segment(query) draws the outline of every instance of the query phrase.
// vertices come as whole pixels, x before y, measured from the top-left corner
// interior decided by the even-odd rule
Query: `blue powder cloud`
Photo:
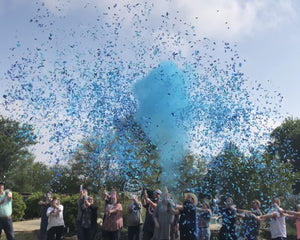
[[[186,86],[185,84],[186,78],[185,74],[179,69],[175,63],[171,62],[166,62],[161,64],[150,72],[146,77],[134,84],[134,95],[138,102],[138,107],[135,116],[135,120],[140,124],[147,135],[154,144],[158,146],[160,153],[160,158],[161,164],[166,176],[171,176],[171,173],[176,174],[173,170],[175,166],[184,156],[188,139],[187,131],[184,129],[185,117],[184,111],[188,107],[189,103]]]

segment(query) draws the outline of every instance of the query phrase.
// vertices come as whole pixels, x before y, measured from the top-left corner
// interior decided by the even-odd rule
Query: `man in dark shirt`
[[[236,210],[233,204],[233,199],[231,198],[227,198],[226,201],[226,206],[222,208],[219,208],[219,213],[221,214],[222,220],[222,226],[219,232],[219,240],[237,240],[236,229],[236,221],[237,219]]]
[[[155,225],[154,226],[154,221],[152,215],[161,195],[161,191],[158,189],[153,192],[153,196],[152,200],[148,197],[147,193],[145,194],[144,195],[142,201],[143,207],[146,208],[146,215],[143,230],[143,240],[151,240],[151,239],[153,236]]]
[[[242,214],[239,216],[243,217],[244,221],[243,225],[242,226],[244,238],[247,240],[257,240],[258,238],[260,226],[260,222],[257,218],[257,216],[261,216],[262,214],[260,210],[260,202],[257,200],[253,200],[251,204],[251,211],[246,211]]]
[[[52,193],[50,192],[46,192],[48,193],[45,193],[43,200],[39,201],[39,203],[38,203],[41,207],[41,218],[40,229],[39,240],[44,240],[46,236],[47,231],[48,219],[48,218],[46,214],[48,207],[52,206],[51,205],[52,197]]]

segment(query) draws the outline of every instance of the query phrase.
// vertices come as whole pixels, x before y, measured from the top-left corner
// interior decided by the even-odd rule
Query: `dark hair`
[[[56,201],[57,200],[60,205],[60,199],[58,197],[54,197],[51,202],[53,205],[54,201]]]

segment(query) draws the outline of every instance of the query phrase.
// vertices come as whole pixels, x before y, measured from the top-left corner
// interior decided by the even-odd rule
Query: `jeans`
[[[60,240],[62,236],[64,228],[64,226],[53,226],[55,227],[51,227],[47,232],[47,240]]]
[[[136,225],[138,226],[128,226],[128,240],[141,240],[141,225]]]
[[[104,240],[105,239],[106,240],[120,240],[120,236],[121,230],[116,230],[118,231],[106,231]]]
[[[98,229],[98,225],[96,224],[92,224],[92,225],[89,231],[90,231],[90,240],[94,240],[96,236]]]
[[[39,240],[45,240],[47,233],[48,219],[46,218],[47,219],[42,218],[41,220],[40,227]]]
[[[2,229],[3,229],[6,235],[7,240],[12,240],[16,239],[14,237],[13,225],[12,222],[12,218],[10,217],[0,217],[0,236],[1,238]]]
[[[199,240],[209,240],[210,238],[210,234],[211,236],[210,232],[210,228],[208,227],[204,228],[199,228],[198,239]]]
[[[153,232],[145,231],[143,233],[143,240],[151,240],[151,239],[153,236]]]

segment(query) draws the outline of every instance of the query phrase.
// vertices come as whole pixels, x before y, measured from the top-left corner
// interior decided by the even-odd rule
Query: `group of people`
[[[39,201],[39,205],[41,205],[41,222],[40,229],[39,240],[60,240],[63,234],[64,228],[63,209],[65,208],[60,204],[60,200],[56,197],[52,198],[52,192],[47,192],[44,196],[43,200]],[[77,203],[78,205],[78,211],[76,219],[76,226],[78,231],[77,235],[79,240],[91,240],[95,239],[98,227],[97,224],[97,214],[98,208],[96,204],[94,204],[94,200],[92,196],[88,196],[88,190],[84,189],[80,191],[79,199]]]
[[[269,220],[270,226],[271,240],[283,240],[287,238],[286,225],[285,217],[296,218],[297,234],[297,239],[300,239],[300,204],[297,205],[297,211],[291,211],[285,210],[280,207],[280,199],[276,197],[271,200],[271,205],[267,214],[263,215],[260,209],[260,202],[257,200],[253,200],[251,204],[251,210],[244,210],[236,209],[232,198],[227,198],[225,208],[219,208],[219,212],[221,213],[222,220],[222,227],[219,233],[219,239],[226,239],[233,240],[237,239],[236,228],[236,224],[237,218],[243,218],[243,223],[241,228],[241,232],[244,238],[248,240],[254,240],[258,239],[259,234],[260,224],[263,221]]]
[[[142,195],[141,203],[136,195],[131,195],[131,201],[128,207],[127,223],[128,227],[128,240],[209,240],[211,235],[210,232],[210,224],[211,218],[214,214],[222,220],[222,225],[219,231],[219,240],[237,240],[240,233],[243,239],[252,240],[258,239],[261,221],[270,220],[270,230],[272,240],[283,240],[287,238],[285,221],[285,217],[296,218],[297,232],[297,239],[300,239],[300,205],[297,206],[297,211],[291,211],[280,209],[280,202],[279,198],[272,199],[271,206],[267,214],[263,215],[260,209],[261,205],[259,200],[254,199],[251,203],[251,210],[247,210],[237,209],[232,198],[227,198],[223,207],[219,206],[212,212],[209,203],[203,202],[199,208],[198,203],[198,198],[192,193],[186,193],[183,204],[177,204],[166,189],[163,193],[158,189],[153,192],[152,198],[149,198],[146,192]],[[121,230],[123,226],[123,211],[122,206],[117,197],[116,190],[112,190],[111,195],[106,194],[105,201],[106,201],[105,214],[103,220],[103,239],[108,240],[119,240]],[[239,234],[237,228],[237,222],[238,218],[242,219],[241,229]],[[146,212],[145,220],[142,219],[142,209],[145,208]]]
[[[213,214],[222,219],[222,225],[219,231],[219,240],[234,240],[238,239],[237,228],[237,219],[242,218],[241,231],[244,239],[251,240],[258,239],[260,223],[269,219],[271,236],[272,240],[283,240],[287,238],[285,217],[296,218],[297,234],[297,239],[300,239],[300,204],[297,205],[297,211],[293,211],[285,210],[280,207],[281,203],[279,198],[273,198],[269,210],[264,216],[260,209],[260,202],[256,200],[251,201],[251,210],[245,210],[237,209],[232,198],[227,198],[223,207],[219,206],[212,211],[208,202],[203,202],[199,208],[197,197],[192,193],[186,193],[183,204],[178,204],[168,192],[166,188],[163,193],[158,189],[153,192],[151,199],[145,190],[140,203],[137,195],[130,195],[131,201],[127,207],[128,240],[210,240],[210,222]],[[39,203],[41,206],[41,223],[39,240],[44,240],[47,235],[47,240],[60,240],[62,236],[64,227],[63,208],[58,198],[52,198],[52,192],[47,192]],[[97,218],[98,207],[94,202],[93,197],[88,195],[87,189],[81,189],[78,202],[78,213],[76,218],[78,234],[78,240],[94,240],[98,229]],[[112,189],[110,193],[105,193],[105,210],[102,225],[102,236],[104,240],[119,240],[123,223],[123,209],[118,197],[116,189]],[[14,240],[14,234],[11,215],[12,213],[12,193],[8,190],[4,190],[4,183],[0,183],[0,238],[3,229],[8,240]],[[142,215],[143,208],[146,210],[144,222]]]

